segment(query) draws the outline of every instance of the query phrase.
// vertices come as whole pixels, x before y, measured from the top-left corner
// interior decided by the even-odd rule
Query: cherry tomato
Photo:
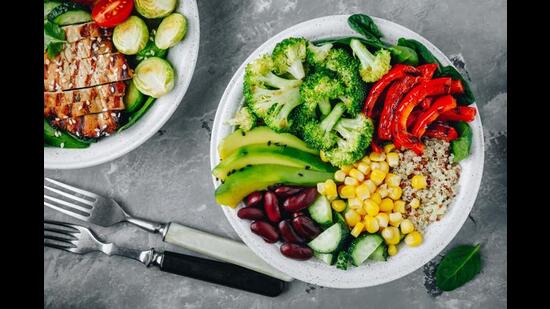
[[[134,0],[99,0],[95,5],[92,10],[92,18],[99,26],[104,27],[113,27],[125,21],[130,15],[133,9],[134,5]]]

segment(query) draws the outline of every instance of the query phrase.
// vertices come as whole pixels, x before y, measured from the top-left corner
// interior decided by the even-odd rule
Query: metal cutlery
[[[234,264],[289,282],[293,280],[293,278],[279,271],[268,264],[252,252],[247,246],[242,243],[184,226],[175,222],[159,223],[135,217],[125,212],[114,199],[83,190],[49,178],[45,178],[46,181],[57,186],[57,188],[50,185],[44,185],[45,190],[56,193],[58,197],[44,193],[44,205],[48,207],[80,220],[104,227],[110,226],[120,222],[129,222],[149,232],[162,234],[162,241],[227,262]]]
[[[117,255],[136,260],[148,267],[157,265],[162,271],[185,276],[209,282],[243,290],[259,294],[273,297],[281,294],[285,286],[284,281],[235,265],[167,251],[161,252],[154,249],[144,250],[139,250],[118,246],[112,243],[106,243],[98,239],[92,231],[85,227],[73,224],[44,220],[44,246],[59,249],[78,254],[84,254],[97,251],[102,252],[110,256]]]

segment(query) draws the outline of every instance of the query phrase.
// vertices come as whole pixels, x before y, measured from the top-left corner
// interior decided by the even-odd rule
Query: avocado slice
[[[265,164],[247,167],[227,177],[225,181],[216,189],[215,194],[216,202],[220,204],[232,207],[236,207],[239,202],[250,193],[267,189],[270,186],[277,184],[282,184],[304,186],[310,187],[333,177],[333,173],[309,170],[294,167],[279,165]]]
[[[318,156],[290,147],[285,146],[257,144],[244,146],[239,148],[221,162],[213,169],[212,174],[220,180],[224,180],[232,171],[236,171],[249,165],[270,164],[276,164],[320,171],[333,172],[336,170],[333,166],[320,160]]]
[[[301,140],[295,136],[289,133],[278,133],[265,126],[259,126],[261,127],[256,127],[246,133],[239,129],[224,138],[218,146],[219,157],[223,160],[233,153],[240,147],[253,144],[276,145],[284,145],[309,153],[316,155],[319,155],[319,151],[310,148]]]

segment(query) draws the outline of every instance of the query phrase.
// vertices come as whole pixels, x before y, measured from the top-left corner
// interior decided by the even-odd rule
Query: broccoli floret
[[[272,56],[275,67],[275,72],[280,75],[287,73],[291,74],[295,79],[299,80],[303,79],[305,75],[303,63],[306,57],[306,47],[307,41],[303,38],[287,38],[277,44],[272,52]]]
[[[313,43],[309,42],[307,46],[306,57],[306,62],[310,65],[315,67],[323,65],[324,61],[328,55],[329,52],[333,46],[333,44],[329,43],[319,46],[314,45]]]
[[[336,144],[334,147],[325,152],[325,155],[332,165],[339,166],[348,165],[353,163],[360,159],[364,154],[371,141],[373,132],[373,125],[371,120],[362,114],[358,114],[355,118],[341,118],[336,124],[333,129],[337,133]]]
[[[334,146],[337,142],[338,137],[333,129],[333,128],[343,115],[346,109],[344,103],[337,103],[330,113],[320,122],[313,120],[309,121],[304,127],[303,134],[305,142],[311,147],[316,149],[327,150]]]
[[[358,40],[352,39],[350,43],[350,47],[351,47],[355,56],[359,59],[360,63],[360,68],[359,72],[363,80],[368,83],[375,82],[377,81],[391,69],[391,55],[389,51],[384,49],[380,49],[373,54]]]
[[[252,129],[256,125],[257,119],[256,115],[253,114],[247,106],[243,106],[240,110],[235,113],[234,118],[230,119],[231,120],[226,121],[226,124],[234,126],[238,126],[238,128],[245,132],[246,132]]]
[[[303,109],[304,114],[310,115],[310,118],[317,118],[317,106],[321,112],[321,114],[326,116],[330,112],[331,108],[330,100],[339,98],[347,100],[348,98],[343,96],[346,91],[344,85],[338,79],[335,73],[325,69],[321,69],[305,78],[303,83],[300,87],[300,93],[303,103],[303,105],[299,108]]]

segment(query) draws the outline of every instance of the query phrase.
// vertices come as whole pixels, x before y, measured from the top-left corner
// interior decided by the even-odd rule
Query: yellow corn
[[[399,164],[399,157],[398,153],[394,152],[391,152],[387,154],[386,159],[387,162],[390,167],[397,167]]]
[[[374,201],[378,204],[379,204],[379,206],[382,201],[382,199],[379,193],[377,192],[376,192],[371,195],[370,199]]]
[[[400,241],[400,234],[399,230],[396,227],[391,226],[384,228],[382,231],[382,236],[387,244],[390,245],[397,245]]]
[[[344,215],[346,223],[351,227],[354,227],[361,219],[360,215],[354,210],[352,209],[348,209],[345,213]]]
[[[383,184],[377,188],[376,192],[378,192],[380,194],[381,198],[385,198],[387,197],[389,193],[388,188],[386,184]]]
[[[364,207],[360,207],[354,210],[359,214],[359,215],[363,217],[363,216],[367,215],[366,210],[365,212]]]
[[[412,207],[410,208],[416,209],[420,207],[420,202],[417,198],[413,198],[409,204]]]
[[[380,163],[379,168],[381,170],[386,174],[389,172],[389,164],[387,162],[383,161],[384,162],[378,162]]]
[[[371,180],[377,185],[379,185],[384,181],[386,174],[385,172],[379,169],[373,169],[371,172],[370,176],[370,180]]]
[[[414,231],[415,228],[414,225],[411,220],[407,219],[405,219],[401,222],[400,227],[400,229],[402,234],[408,234]]]
[[[385,212],[390,212],[392,211],[394,207],[394,203],[392,199],[389,198],[385,198],[381,201],[380,206],[380,211]]]
[[[390,144],[386,144],[384,147],[384,151],[386,154],[391,152],[391,151],[395,149],[395,145],[391,143]]]
[[[427,187],[427,183],[426,178],[424,175],[420,174],[412,177],[411,182],[411,186],[415,189],[419,190],[423,189]]]
[[[317,190],[319,194],[324,195],[325,195],[326,189],[325,183],[317,183]]]
[[[398,250],[396,245],[389,245],[388,248],[388,255],[393,256],[395,256],[397,254]]]
[[[359,199],[364,200],[370,197],[370,191],[368,185],[364,183],[362,183],[362,184],[356,187],[356,195]]]
[[[364,201],[364,203],[363,207],[365,211],[368,215],[373,217],[377,215],[379,213],[380,209],[379,210],[379,205],[371,199],[368,199]]]
[[[345,171],[340,170],[336,171],[334,175],[334,179],[339,182],[343,182],[346,176],[346,173],[344,172]]]
[[[341,198],[346,199],[352,198],[355,197],[355,186],[351,186],[346,185],[342,186],[340,191],[339,194]]]
[[[377,219],[379,227],[384,228],[388,226],[389,218],[388,214],[382,212],[375,216],[376,220]]]
[[[381,153],[372,152],[369,154],[369,158],[371,161],[378,162],[384,161],[386,158],[386,157],[385,153],[381,152]]]
[[[389,224],[395,227],[398,227],[402,221],[403,219],[402,214],[400,213],[390,213],[389,216]]]
[[[392,186],[399,186],[401,182],[401,176],[392,173],[388,173],[386,176],[385,181],[386,184],[391,187]]]
[[[337,212],[341,212],[346,208],[346,204],[345,201],[341,200],[333,200],[331,203],[332,209]]]
[[[398,186],[393,186],[388,189],[388,194],[390,198],[394,200],[398,200],[401,198],[402,194],[402,189]]]
[[[400,213],[405,213],[406,211],[406,203],[402,200],[398,200],[394,202],[393,211],[393,212]]]
[[[354,186],[355,186],[359,185],[359,181],[355,178],[348,176],[346,176],[344,182],[345,185]]]
[[[325,195],[328,197],[337,197],[337,190],[336,183],[331,179],[327,179],[324,184],[325,186]]]
[[[363,204],[363,203],[360,199],[356,198],[352,198],[348,199],[348,205],[353,209],[355,209],[362,208]]]
[[[361,160],[361,162],[365,163],[365,164],[369,165],[371,164],[371,160],[370,160],[368,155],[364,156]]]
[[[370,166],[367,164],[363,162],[362,162],[358,164],[357,169],[360,172],[364,175],[368,175],[368,174],[370,171]]]
[[[423,239],[422,235],[417,231],[413,231],[406,236],[404,240],[407,245],[411,247],[414,247],[419,245],[422,243]]]
[[[350,170],[349,175],[359,181],[363,181],[365,177],[364,174],[357,169],[354,168]]]
[[[377,185],[371,180],[369,179],[364,182],[364,183],[369,189],[369,191],[371,194],[375,192],[377,188]]]
[[[371,216],[365,216],[363,220],[365,228],[365,230],[369,233],[375,233],[379,231],[380,227],[378,223],[377,219]]]
[[[353,167],[354,166],[348,165],[343,165],[345,166],[341,166],[340,168],[344,173],[348,174],[349,172]]]
[[[363,230],[364,228],[364,224],[360,222],[358,222],[354,227],[351,232],[351,235],[355,236],[353,237],[358,237]]]
[[[375,169],[380,169],[380,162],[372,162],[370,165],[371,171]]]
[[[324,152],[324,151],[321,150],[320,153],[320,157],[323,162],[327,162],[329,161]]]

